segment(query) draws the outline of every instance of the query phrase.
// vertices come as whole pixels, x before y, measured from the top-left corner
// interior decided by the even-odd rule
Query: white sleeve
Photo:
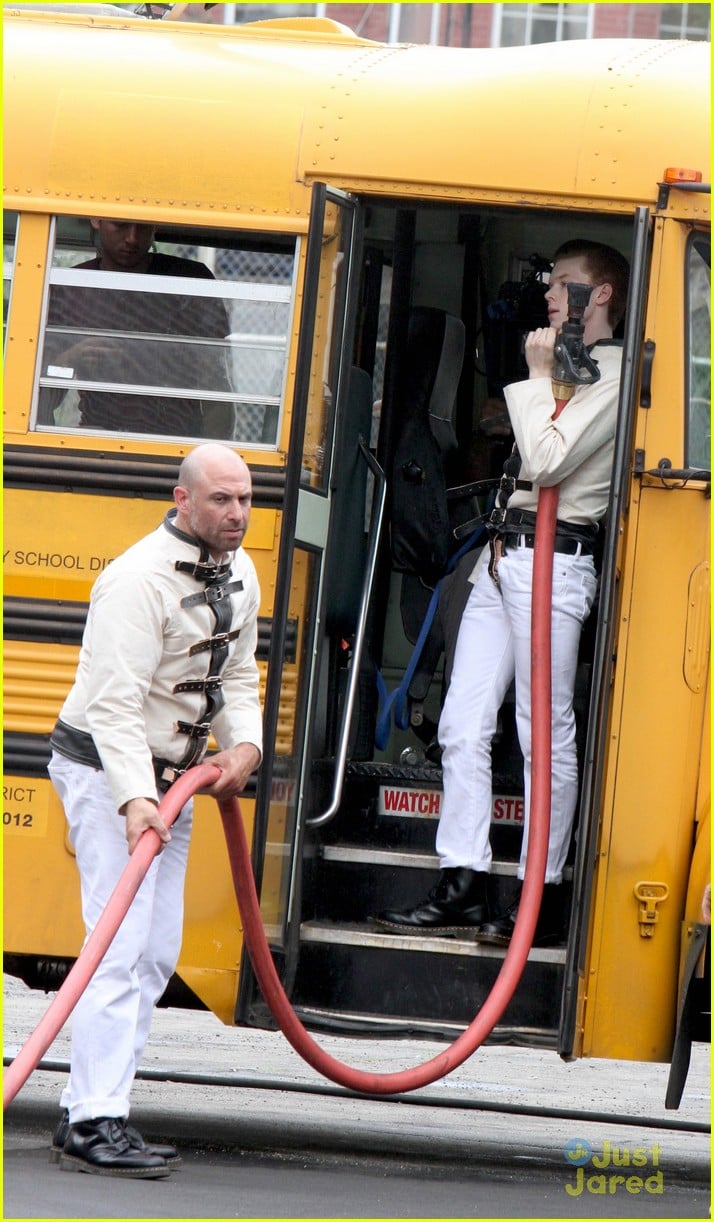
[[[522,476],[541,486],[552,486],[560,483],[614,437],[618,402],[620,373],[619,349],[615,349],[617,360],[602,361],[601,378],[591,386],[579,386],[557,419],[553,419],[555,404],[550,377],[535,378],[507,386],[504,393],[522,463]]]
[[[123,568],[117,575],[110,566],[95,587],[91,608],[91,654],[88,672],[86,718],[118,809],[132,797],[158,798],[144,712],[146,695],[162,656],[164,615],[162,601],[149,573],[129,573]]]

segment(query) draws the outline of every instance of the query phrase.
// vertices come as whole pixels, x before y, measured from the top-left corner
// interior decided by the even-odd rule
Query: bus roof
[[[265,22],[231,28],[91,15],[5,9],[5,207],[128,217],[147,215],[220,225],[233,223],[301,230],[306,225],[310,180],[319,179],[358,190],[431,199],[460,198],[467,203],[527,201],[628,212],[637,202],[654,206],[665,166],[698,170],[709,181],[709,45],[692,41],[598,40],[498,49],[460,49],[372,43],[326,21]],[[708,216],[709,198],[697,193],[684,202],[694,217]]]

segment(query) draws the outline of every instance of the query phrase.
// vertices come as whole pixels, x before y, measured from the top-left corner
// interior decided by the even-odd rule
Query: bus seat
[[[461,320],[438,309],[420,306],[410,314],[405,360],[404,400],[401,406],[401,428],[396,440],[390,477],[391,491],[391,544],[393,565],[396,570],[422,579],[432,586],[445,570],[449,552],[450,530],[446,467],[457,446],[454,418],[457,391],[464,359],[465,329]]]
[[[465,350],[465,327],[461,320],[441,310],[426,307],[413,310],[409,322],[402,426],[396,442],[392,470],[391,546],[394,570],[401,572],[400,612],[405,635],[412,645],[419,641],[431,608],[433,588],[446,574],[450,558],[459,546],[452,532],[463,516],[463,506],[448,497],[448,478],[450,462],[458,448],[454,419]],[[407,697],[410,719],[420,734],[431,734],[421,708],[442,655],[447,649],[442,620],[438,610],[421,642],[421,650],[408,683]]]
[[[357,367],[351,367],[349,374],[347,411],[343,412],[335,443],[333,486],[329,542],[325,559],[326,569],[324,587],[326,591],[325,619],[327,635],[348,637],[354,634],[364,579],[367,551],[365,512],[368,467],[359,449],[359,436],[369,445],[373,402],[372,379],[367,372]],[[345,563],[345,556],[350,556],[350,564]]]

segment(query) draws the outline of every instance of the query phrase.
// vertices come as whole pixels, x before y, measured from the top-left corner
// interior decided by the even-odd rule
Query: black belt
[[[592,543],[556,534],[554,539],[553,552],[570,555],[594,555],[594,547]],[[515,546],[524,546],[528,548],[533,548],[535,544],[535,535],[510,531],[502,533],[502,550],[504,554],[511,548]]]

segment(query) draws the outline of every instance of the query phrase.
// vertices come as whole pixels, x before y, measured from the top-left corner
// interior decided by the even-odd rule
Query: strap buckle
[[[193,656],[198,653],[216,648],[227,648],[230,642],[238,637],[240,633],[240,629],[235,629],[228,632],[220,633],[196,643],[189,648],[189,656]]]

